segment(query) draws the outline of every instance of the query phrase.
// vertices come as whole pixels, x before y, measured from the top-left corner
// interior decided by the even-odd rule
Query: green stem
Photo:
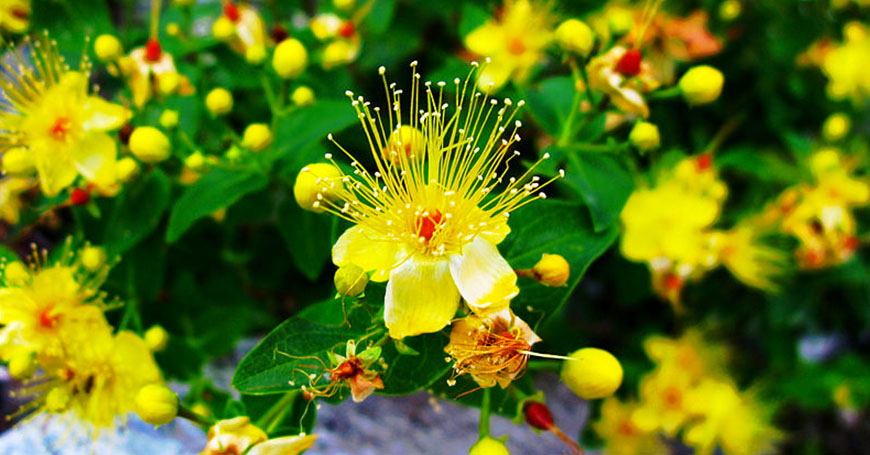
[[[299,390],[294,390],[287,393],[278,401],[256,422],[256,426],[264,430],[267,434],[271,434],[277,427],[286,415],[292,409],[299,394]]]
[[[484,388],[480,411],[479,432],[479,438],[481,439],[489,436],[490,432],[490,406],[491,398],[490,393],[491,393],[489,388]]]
[[[189,420],[200,425],[208,427],[212,426],[214,424],[214,420],[205,417],[195,413],[183,406],[179,405],[178,412],[178,416]]]
[[[631,145],[627,142],[621,142],[623,143],[607,144],[579,143],[574,143],[567,147],[570,150],[574,150],[580,152],[613,152],[622,150],[627,148]]]
[[[562,363],[561,361],[547,360],[533,360],[528,362],[528,371],[554,372],[558,373],[560,371]]]
[[[667,99],[676,97],[681,96],[682,92],[679,86],[675,86],[651,92],[646,95],[648,99],[653,100]]]
[[[261,74],[261,81],[266,98],[268,104],[272,113],[273,117],[277,115],[279,110],[274,90],[267,74],[264,70]]]
[[[557,146],[562,147],[566,146],[570,142],[573,135],[575,120],[580,107],[581,99],[581,92],[576,89],[576,85],[577,77],[575,73],[574,82],[575,80],[575,88],[569,115],[562,127],[562,130],[559,138],[557,142]]]

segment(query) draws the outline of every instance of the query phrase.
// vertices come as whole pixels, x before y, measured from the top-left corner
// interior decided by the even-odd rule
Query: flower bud
[[[243,146],[255,152],[261,151],[271,144],[273,137],[268,125],[261,123],[254,123],[247,126],[243,134],[242,141]]]
[[[159,352],[166,348],[169,340],[169,334],[164,328],[156,324],[147,330],[144,335],[144,340],[152,352]]]
[[[621,384],[623,376],[623,370],[618,360],[609,352],[595,348],[584,348],[570,354],[571,359],[564,362],[561,374],[562,381],[577,395],[581,398],[588,400],[607,397],[615,392]]]
[[[168,158],[170,153],[170,144],[169,140],[161,131],[156,128],[148,126],[138,127],[133,131],[129,141],[129,147],[132,154],[142,161],[148,163],[154,163],[162,161]]]
[[[90,272],[95,272],[105,265],[107,257],[105,250],[103,248],[96,246],[87,246],[80,252],[80,260],[83,267]]]
[[[223,115],[230,112],[233,106],[233,98],[231,93],[227,90],[223,88],[216,88],[209,92],[205,100],[207,108],[211,114],[216,116]]]
[[[299,173],[296,179],[293,190],[296,201],[303,209],[316,212],[322,212],[325,210],[320,206],[321,202],[318,195],[325,199],[330,199],[334,190],[336,184],[341,184],[340,180],[342,175],[341,171],[333,165],[328,163],[314,163],[302,169]]]
[[[564,50],[577,53],[583,56],[588,56],[591,51],[594,44],[594,36],[592,31],[589,26],[582,21],[572,18],[566,20],[559,25],[555,32],[556,38],[559,44]]]
[[[367,273],[360,267],[355,264],[350,263],[342,266],[337,270],[334,276],[334,284],[339,294],[346,297],[356,297],[360,295],[364,292],[369,280]]]
[[[648,122],[638,122],[633,127],[629,135],[629,141],[642,152],[646,152],[658,148],[660,141],[659,129],[655,124]]]
[[[533,268],[533,272],[536,280],[545,286],[560,287],[565,285],[570,275],[570,267],[568,263],[562,256],[554,254],[547,254],[545,253]]]
[[[333,6],[337,9],[343,11],[349,11],[353,9],[355,5],[355,0],[333,0]]]
[[[172,22],[168,23],[166,27],[166,31],[167,35],[174,37],[177,37],[181,35],[181,29],[178,23]]]
[[[524,405],[523,410],[524,418],[527,424],[536,429],[544,431],[548,431],[555,427],[554,419],[548,407],[543,403],[535,401],[529,401]]]
[[[339,39],[331,42],[323,49],[321,60],[322,65],[324,69],[327,69],[350,62],[355,58],[358,52],[355,46],[348,41]]]
[[[121,43],[115,35],[107,34],[102,34],[95,39],[94,46],[94,51],[98,59],[103,62],[116,61],[123,53],[123,48]]]
[[[221,16],[212,24],[212,35],[216,40],[225,41],[233,37],[236,32],[235,26],[230,19],[225,16]]]
[[[135,177],[139,170],[139,165],[133,158],[125,157],[116,162],[116,176],[119,181],[123,183],[129,182]]]
[[[19,147],[8,149],[3,155],[2,160],[2,169],[4,173],[13,176],[26,176],[32,173],[35,169],[35,164],[33,158],[33,154],[27,149]]]
[[[170,422],[176,417],[178,409],[178,398],[176,394],[163,384],[149,384],[140,389],[135,398],[135,411],[143,421],[156,426],[164,425]]]
[[[199,170],[203,167],[205,163],[205,159],[201,152],[195,152],[190,155],[184,160],[185,167],[186,167],[192,170]]]
[[[470,450],[469,455],[510,455],[510,453],[502,440],[487,436],[480,439]]]
[[[3,276],[7,284],[15,285],[19,286],[27,283],[31,277],[29,268],[21,261],[15,261],[13,262],[7,263],[3,269]]]
[[[164,95],[168,95],[176,92],[181,82],[181,77],[178,73],[172,72],[168,72],[157,76],[157,83],[159,92]]]
[[[719,11],[719,16],[722,20],[727,22],[732,21],[739,17],[742,11],[742,3],[738,0],[726,0],[720,4]]]
[[[69,201],[72,205],[77,206],[81,206],[87,204],[90,200],[90,195],[89,191],[79,188],[73,188],[70,193]]]
[[[684,99],[691,105],[700,105],[710,103],[714,101],[720,96],[724,82],[724,75],[717,69],[707,65],[701,65],[691,68],[688,72],[683,75],[678,84],[682,92]]]
[[[846,114],[838,112],[830,115],[825,121],[822,128],[822,132],[823,136],[827,141],[834,142],[838,141],[847,135],[851,126],[851,122],[849,117]]]
[[[49,412],[58,413],[65,411],[68,407],[72,398],[68,390],[63,386],[56,386],[47,393],[45,400],[45,407]]]
[[[199,402],[191,406],[190,410],[195,414],[202,417],[208,419],[212,417],[212,413],[210,408],[204,403]]]
[[[11,377],[19,381],[26,380],[32,377],[35,373],[37,369],[37,364],[35,360],[35,353],[31,351],[19,351],[14,354],[11,357],[8,364],[8,371]]]
[[[162,112],[159,118],[159,122],[160,126],[167,130],[175,128],[179,122],[179,115],[178,111],[174,110],[167,109]]]
[[[264,62],[268,56],[266,49],[264,45],[256,45],[250,47],[246,49],[245,57],[248,63],[255,65],[258,65]]]
[[[291,100],[295,105],[300,106],[306,106],[315,103],[315,96],[314,92],[310,87],[304,86],[300,86],[295,89],[291,95]]]
[[[273,68],[279,76],[285,79],[293,78],[299,76],[304,70],[307,64],[308,57],[306,49],[300,41],[289,37],[277,45],[274,52],[272,63]]]

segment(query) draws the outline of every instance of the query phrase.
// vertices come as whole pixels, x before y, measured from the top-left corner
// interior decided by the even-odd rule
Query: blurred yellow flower
[[[12,225],[18,224],[20,217],[20,212],[23,205],[21,198],[21,194],[34,187],[34,183],[30,179],[14,178],[4,178],[0,180],[0,219]]]
[[[870,71],[868,71],[868,55],[870,55],[870,32],[866,25],[856,22],[850,22],[844,26],[844,42],[835,46],[825,54],[821,64],[821,69],[829,79],[827,91],[829,97],[836,100],[851,98],[856,103],[861,103],[870,97]]]
[[[8,65],[0,76],[0,85],[9,103],[9,108],[0,112],[0,120],[4,130],[0,135],[0,150],[4,151],[23,146],[32,154],[41,189],[48,196],[54,196],[73,183],[79,175],[101,188],[108,188],[115,184],[116,143],[107,132],[120,128],[129,117],[129,112],[122,106],[107,102],[88,93],[88,72],[72,71],[64,64],[55,44],[46,37],[31,45],[30,65],[21,54],[23,49],[14,50],[19,66],[14,69]]]
[[[338,147],[350,157],[355,171],[341,177],[342,184],[328,189],[330,197],[317,200],[313,205],[355,223],[333,246],[333,262],[338,266],[353,263],[372,273],[372,281],[388,281],[385,299],[385,320],[391,336],[397,338],[437,331],[450,323],[463,297],[474,312],[484,314],[504,310],[518,291],[515,272],[495,247],[510,233],[507,223],[510,212],[545,195],[540,190],[556,178],[543,182],[529,170],[519,178],[504,178],[508,163],[520,153],[510,149],[520,139],[517,131],[521,124],[515,117],[519,106],[507,99],[498,107],[498,101],[476,93],[472,70],[465,80],[455,79],[458,107],[448,114],[443,92],[444,82],[422,84],[412,62],[413,75],[410,101],[411,118],[404,118],[398,106],[401,90],[388,87],[383,66],[380,71],[387,91],[392,91],[387,109],[370,108],[368,103],[348,92],[368,139],[377,172],[370,173],[344,148]],[[400,129],[400,124],[421,132],[410,144],[392,144],[392,138]],[[426,106],[419,105],[420,91],[425,91]]]
[[[268,40],[264,23],[257,10],[245,3],[235,3],[231,1],[226,1],[223,7],[223,12],[213,28],[218,29],[222,25],[226,24],[228,33],[215,33],[215,37],[226,42],[235,51],[246,59],[252,51],[257,52],[263,50],[263,58],[265,58],[265,47]]]
[[[553,27],[555,19],[546,3],[529,0],[506,0],[497,16],[474,30],[465,39],[465,45],[470,52],[490,59],[489,63],[482,69],[479,76],[481,90],[495,92],[510,79],[522,84],[528,79],[532,70],[545,56],[544,52],[554,39]]]
[[[172,55],[164,51],[158,41],[152,37],[145,46],[133,49],[128,56],[121,57],[118,62],[122,74],[127,78],[133,94],[134,104],[141,108],[154,94],[171,94],[177,91],[182,94],[188,94],[193,91],[186,78],[178,73]]]
[[[617,108],[629,114],[636,114],[646,119],[649,115],[649,109],[644,98],[643,94],[658,87],[659,83],[653,75],[652,68],[648,62],[643,59],[639,50],[618,45],[613,47],[605,53],[592,58],[587,66],[590,88],[605,93]]]
[[[258,455],[297,455],[311,447],[317,439],[317,435],[306,435],[292,436],[270,439],[265,432],[251,423],[248,417],[243,416],[217,422],[208,432],[208,442],[200,455],[222,455],[235,454]]]
[[[629,454],[662,455],[671,453],[668,448],[656,433],[643,430],[633,423],[632,416],[637,408],[637,403],[631,402],[626,403],[620,402],[617,398],[611,397],[604,401],[601,410],[601,419],[592,424],[593,429],[604,442],[604,455],[625,455]]]
[[[0,3],[0,28],[13,33],[23,33],[29,28],[31,12],[31,4],[30,0],[2,0]]]

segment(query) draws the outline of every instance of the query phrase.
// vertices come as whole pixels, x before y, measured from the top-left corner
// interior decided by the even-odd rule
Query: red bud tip
[[[640,50],[635,48],[631,48],[625,53],[616,64],[616,70],[623,75],[630,77],[640,74],[642,56]]]
[[[238,22],[240,16],[239,11],[237,7],[234,3],[230,2],[225,2],[223,10],[224,14],[230,21],[234,22]]]
[[[159,60],[162,54],[162,50],[161,46],[159,42],[156,38],[150,38],[145,47],[145,59],[150,62],[155,62]]]
[[[289,34],[286,28],[279,24],[275,24],[272,28],[270,32],[270,36],[273,42],[279,43],[289,37]]]
[[[355,27],[353,23],[349,21],[346,21],[339,30],[338,33],[341,37],[348,38],[352,37],[355,33]]]
[[[711,168],[713,161],[712,153],[705,153],[697,157],[697,167],[699,171],[705,171]]]
[[[90,193],[87,191],[80,188],[74,188],[70,195],[70,201],[73,205],[80,206],[88,203],[90,199]]]
[[[670,274],[665,278],[665,284],[668,290],[678,290],[682,285],[682,279],[676,275]]]
[[[535,428],[541,430],[548,431],[554,428],[554,420],[550,411],[545,404],[537,402],[528,402],[523,409],[526,423]]]
[[[853,251],[857,249],[859,247],[860,243],[859,239],[855,236],[851,236],[846,239],[844,246],[847,251]]]

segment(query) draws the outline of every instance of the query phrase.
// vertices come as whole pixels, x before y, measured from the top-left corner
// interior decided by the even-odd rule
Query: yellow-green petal
[[[383,282],[389,279],[391,270],[405,258],[404,252],[397,243],[380,240],[380,236],[368,228],[360,226],[354,226],[344,232],[332,248],[333,263],[339,267],[348,264],[355,264],[367,272],[374,272],[370,279],[376,282]]]
[[[444,258],[435,258],[422,255],[414,255],[392,271],[386,290],[385,301],[385,321],[391,337],[399,339],[424,333],[436,332],[449,324],[457,311],[460,299],[459,292],[451,276],[449,262]]]
[[[72,159],[78,172],[88,180],[99,186],[104,187],[114,184],[116,180],[115,164],[116,160],[116,145],[114,141],[108,134],[96,132],[84,135],[70,150]]]
[[[462,296],[474,312],[487,313],[499,311],[509,306],[510,300],[520,292],[516,285],[517,277],[512,268],[501,255],[496,247],[488,240],[479,236],[463,247],[462,254],[450,256],[450,272]]]

